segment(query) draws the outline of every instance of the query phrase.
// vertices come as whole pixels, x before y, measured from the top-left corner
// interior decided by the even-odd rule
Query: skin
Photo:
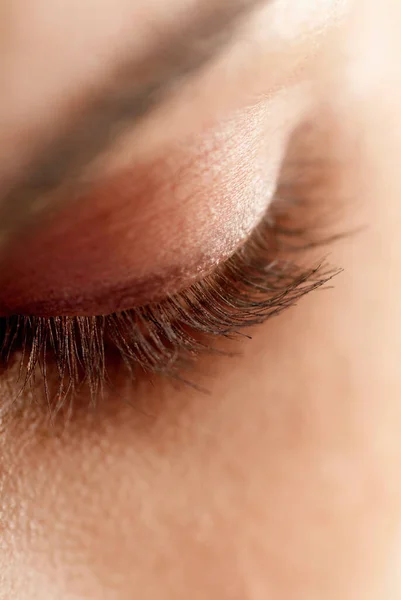
[[[270,24],[276,35],[261,37],[248,56],[234,53],[225,58],[239,75],[221,78],[224,61],[196,84],[195,89],[216,90],[193,126],[191,137],[185,130],[187,118],[174,135],[195,144],[197,136],[212,135],[229,119],[241,119],[249,106],[266,102],[261,126],[272,141],[271,164],[282,161],[289,136],[307,119],[309,128],[293,142],[293,192],[316,199],[315,206],[329,207],[336,230],[353,233],[324,249],[331,263],[344,269],[329,290],[308,295],[295,307],[251,332],[254,340],[242,343],[239,356],[206,358],[197,366],[198,380],[210,390],[210,395],[164,382],[132,384],[121,375],[94,412],[85,408],[85,398],[81,398],[70,421],[50,424],[46,411],[33,402],[20,403],[1,421],[0,454],[0,599],[56,599],[227,600],[335,600],[392,600],[400,596],[401,462],[401,378],[398,359],[401,355],[400,282],[396,275],[401,267],[400,221],[401,67],[401,9],[397,0],[316,3],[300,0],[290,33]],[[86,68],[95,78],[96,66],[76,48],[77,71],[71,66],[63,82],[58,68],[38,83],[23,79],[28,88],[9,126],[17,141],[43,135],[39,112],[60,94],[67,102],[81,92]],[[77,34],[100,51],[110,27],[107,56],[129,41],[134,25],[128,14],[131,3],[121,1],[124,29],[113,37],[109,2],[97,2],[98,21],[78,20]],[[18,45],[10,33],[5,41],[9,63],[24,72],[26,54],[40,62],[42,47]],[[13,3],[13,21],[35,41],[46,21],[31,22],[21,1]],[[191,89],[157,116],[158,129],[168,113],[172,120],[184,98],[189,116],[191,95],[195,107],[203,106],[208,96]],[[11,403],[17,388],[17,364],[0,378],[1,415]],[[68,39],[68,22],[54,10],[56,34],[45,42],[56,46],[61,62],[67,60],[61,38]],[[248,33],[265,32],[272,14],[291,15],[291,3],[279,2]],[[253,52],[275,67],[261,81]],[[147,161],[155,150],[156,126],[149,125],[148,147],[143,150]],[[157,152],[182,142],[167,138],[170,127],[166,122]],[[135,149],[125,149],[120,156],[135,158]],[[17,142],[9,165],[18,163]],[[239,85],[245,75],[253,84]],[[5,98],[3,112],[13,104]],[[163,10],[156,2],[148,10]],[[52,4],[42,0],[43,11]]]

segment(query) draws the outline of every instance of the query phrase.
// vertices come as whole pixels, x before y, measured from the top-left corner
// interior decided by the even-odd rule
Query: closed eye
[[[61,316],[45,317],[16,315],[0,319],[1,333],[1,356],[5,367],[16,360],[20,362],[22,389],[32,384],[38,376],[42,378],[48,407],[54,412],[60,410],[68,399],[72,401],[83,387],[89,388],[91,401],[95,401],[100,390],[109,379],[110,370],[124,368],[133,379],[161,375],[190,381],[196,386],[196,377],[188,374],[188,368],[194,366],[201,355],[218,351],[218,339],[242,336],[242,330],[262,323],[293,305],[303,296],[327,283],[337,273],[324,263],[296,262],[301,248],[307,249],[308,232],[291,229],[289,215],[280,209],[276,221],[274,205],[249,238],[235,253],[211,273],[185,289],[162,300],[108,315],[94,316]]]
[[[318,261],[299,260],[300,254],[291,255],[295,229],[277,216],[272,198],[289,133],[301,117],[280,94],[268,99],[250,94],[248,104],[210,133],[205,124],[201,133],[194,133],[195,146],[178,141],[161,144],[158,156],[141,160],[138,148],[122,162],[130,168],[107,169],[106,141],[115,146],[116,131],[126,133],[127,122],[138,124],[147,111],[141,103],[139,113],[134,101],[119,89],[111,94],[111,102],[96,101],[69,132],[64,132],[33,160],[2,197],[7,231],[1,236],[2,250],[8,244],[7,260],[2,262],[0,304],[3,361],[6,367],[19,360],[22,390],[42,377],[47,403],[56,411],[86,385],[93,400],[108,377],[111,365],[123,364],[134,377],[153,374],[181,377],[183,365],[194,364],[200,354],[215,350],[218,338],[238,336],[243,328],[262,323],[291,305],[302,295],[324,284],[333,273]],[[92,158],[100,151],[101,177],[94,177]],[[151,109],[158,103],[146,91],[145,102]],[[9,209],[13,204],[23,208],[14,215]],[[122,112],[116,99],[124,99]],[[36,220],[36,228],[25,229]],[[157,91],[157,101],[165,98]],[[303,245],[303,233],[297,246]],[[183,73],[193,72],[186,66]]]

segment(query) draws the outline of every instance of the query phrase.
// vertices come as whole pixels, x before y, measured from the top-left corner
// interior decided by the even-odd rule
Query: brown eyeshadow
[[[259,153],[263,132],[258,114],[253,121],[248,112],[232,122],[228,122],[203,137],[166,151],[151,163],[141,164],[137,162],[131,167],[104,176],[102,180],[87,186],[70,210],[24,240],[3,266],[0,278],[0,314],[69,315],[98,315],[129,308],[176,293],[208,273],[229,256],[244,242],[266,211],[272,196],[272,167],[266,166],[263,153]]]

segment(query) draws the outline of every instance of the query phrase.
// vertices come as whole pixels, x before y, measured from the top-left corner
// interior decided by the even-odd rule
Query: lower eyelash
[[[105,316],[87,317],[50,317],[15,316],[0,319],[1,361],[6,368],[15,352],[19,352],[21,391],[34,382],[38,375],[42,378],[47,402],[53,413],[57,412],[68,399],[72,400],[83,385],[87,385],[93,403],[104,383],[108,380],[107,363],[117,357],[134,379],[140,374],[160,374],[179,378],[183,367],[194,363],[200,354],[217,351],[213,345],[217,338],[233,338],[240,335],[242,329],[260,324],[291,306],[304,295],[326,284],[339,271],[333,271],[324,263],[307,267],[300,266],[291,258],[296,250],[308,248],[303,232],[284,226],[270,211],[245,244],[212,274],[183,291],[160,302]],[[54,390],[54,377],[48,378],[50,368],[56,371],[56,387]]]

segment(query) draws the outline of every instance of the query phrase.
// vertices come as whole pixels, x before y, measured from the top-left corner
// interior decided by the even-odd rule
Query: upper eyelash
[[[230,258],[210,275],[181,292],[162,301],[107,316],[89,317],[50,317],[14,316],[0,319],[1,360],[6,367],[14,351],[19,349],[21,391],[34,382],[38,372],[42,378],[48,405],[52,412],[57,412],[69,398],[71,402],[82,385],[87,384],[93,403],[107,378],[107,353],[114,350],[134,378],[140,371],[150,374],[155,373],[180,377],[180,370],[186,362],[193,363],[199,354],[214,351],[213,341],[219,337],[235,337],[245,328],[262,323],[292,305],[301,297],[326,283],[338,272],[327,266],[325,262],[308,267],[300,266],[288,254],[289,248],[306,247],[305,232],[282,226],[270,211],[244,245]],[[57,387],[52,389],[53,378],[48,378],[48,366],[55,363]]]

